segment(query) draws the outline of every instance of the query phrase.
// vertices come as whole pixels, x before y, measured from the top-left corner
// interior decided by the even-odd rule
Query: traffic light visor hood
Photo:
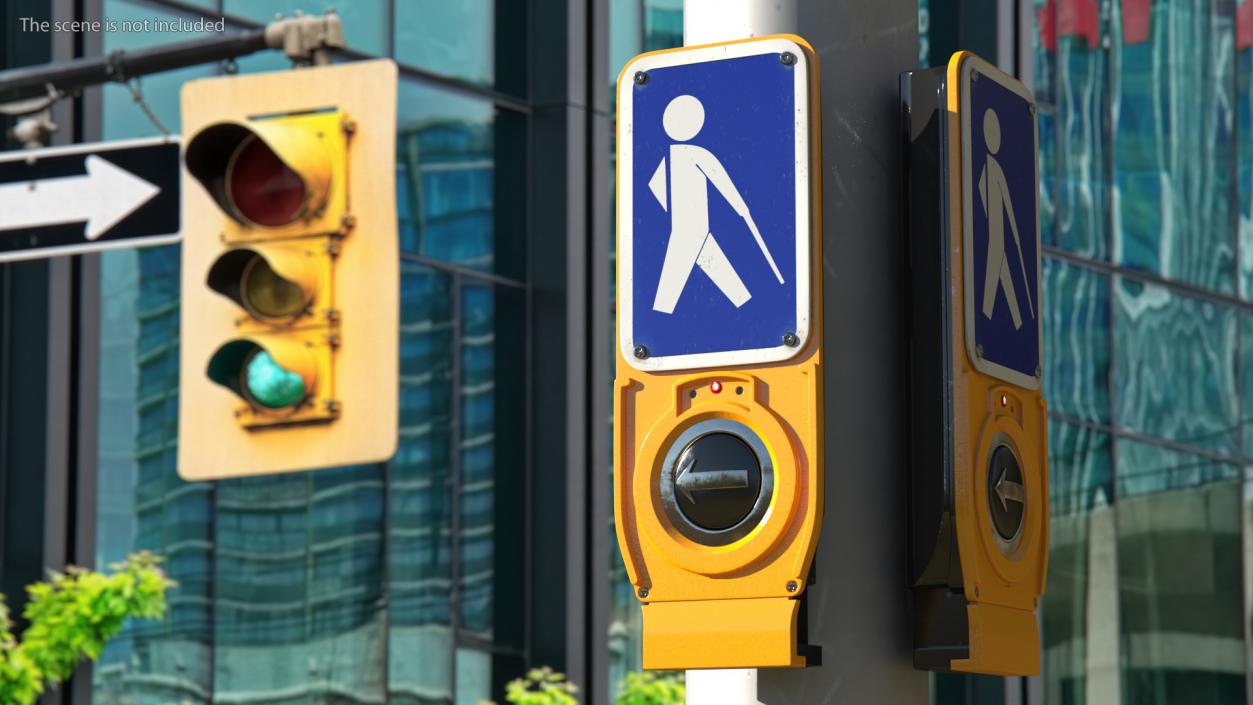
[[[209,125],[193,136],[186,147],[185,162],[191,175],[203,185],[220,208],[242,225],[268,228],[280,228],[315,215],[325,206],[331,183],[331,162],[324,132],[312,124],[295,117],[238,122],[220,122]]]
[[[264,345],[255,340],[246,338],[233,340],[220,347],[213,355],[208,363],[207,376],[214,382],[229,389],[256,409],[273,411],[298,409],[304,401],[315,395],[317,382],[316,362],[312,353],[304,343],[298,340],[267,339]]]
[[[207,283],[211,289],[230,299],[254,317],[271,323],[288,322],[303,315],[313,302],[317,280],[314,253],[307,248],[290,245],[272,245],[264,248],[238,247],[227,251],[215,261],[208,272]]]

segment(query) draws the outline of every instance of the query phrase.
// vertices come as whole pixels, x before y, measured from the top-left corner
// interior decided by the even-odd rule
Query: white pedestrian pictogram
[[[1007,258],[1004,234],[1004,224],[1007,216],[1013,236],[1024,281],[1028,287],[1031,280],[1028,276],[1008,185],[1004,172],[994,156],[999,152],[1001,141],[999,118],[993,109],[989,108],[984,114],[983,131],[988,154],[978,185],[981,202],[987,215],[989,239],[988,243],[982,307],[985,317],[992,319],[998,286],[1004,289],[1006,298],[1015,329],[1022,328],[1022,319]],[[1031,317],[1035,317],[1030,291],[1024,290]]]
[[[750,300],[751,294],[709,229],[708,185],[712,184],[747,225],[780,284],[785,281],[765,244],[745,202],[721,163],[710,151],[695,145],[683,144],[697,135],[704,125],[705,113],[703,104],[692,95],[680,95],[666,106],[662,120],[666,134],[675,141],[669,151],[669,175],[670,197],[667,205],[667,159],[663,158],[649,181],[649,187],[663,208],[669,210],[671,217],[671,230],[653,307],[656,311],[669,314],[673,312],[694,266],[699,267],[737,308]]]

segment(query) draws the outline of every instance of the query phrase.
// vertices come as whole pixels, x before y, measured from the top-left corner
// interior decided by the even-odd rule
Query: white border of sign
[[[645,372],[735,366],[785,361],[797,355],[808,342],[811,326],[811,251],[812,241],[810,207],[810,129],[809,64],[803,48],[789,39],[775,37],[736,43],[694,47],[641,56],[626,65],[622,72],[618,88],[619,121],[617,134],[618,146],[618,309],[620,350],[625,360],[635,369]],[[641,360],[634,356],[633,279],[633,112],[634,76],[636,72],[705,62],[789,51],[795,57],[794,72],[795,192],[795,212],[796,266],[791,275],[795,279],[796,299],[797,345],[789,346],[782,343],[783,329],[779,331],[780,345],[763,348],[694,354],[649,357]]]
[[[0,262],[24,261],[76,254],[85,254],[111,250],[158,246],[180,242],[182,238],[181,227],[182,195],[180,192],[180,230],[174,233],[113,240],[107,240],[12,251],[0,253]],[[159,137],[130,139],[77,144],[8,152],[0,152],[0,163],[18,161],[33,162],[46,158],[69,156],[77,154],[105,154],[126,148],[171,144],[180,145],[179,171],[175,173],[176,185],[182,176],[181,140],[179,134]]]
[[[961,182],[963,205],[962,217],[963,231],[965,345],[968,358],[976,370],[1024,388],[1033,390],[1040,388],[1040,376],[1030,376],[982,358],[976,355],[974,302],[973,231],[973,202],[974,180],[972,176],[970,86],[972,73],[977,69],[983,78],[992,80],[1021,97],[1034,107],[1035,101],[1031,93],[1023,84],[981,58],[971,55],[962,62],[959,75],[960,120],[962,148],[962,165]],[[1035,182],[1037,186],[1035,197],[1035,269],[1036,279],[1034,288],[1039,364],[1043,365],[1042,306],[1040,301],[1041,249],[1038,184],[1039,178],[1038,120],[1033,112]]]

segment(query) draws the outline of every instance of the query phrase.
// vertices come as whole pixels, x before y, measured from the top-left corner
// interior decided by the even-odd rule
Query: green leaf
[[[112,575],[72,566],[63,573],[50,572],[47,580],[27,586],[29,600],[23,613],[29,624],[18,642],[12,635],[8,608],[0,594],[0,705],[33,705],[47,685],[67,680],[82,660],[99,658],[108,640],[117,634],[129,617],[162,618],[166,610],[165,592],[174,585],[159,568],[160,558],[146,552],[131,556],[128,560],[115,566]]]

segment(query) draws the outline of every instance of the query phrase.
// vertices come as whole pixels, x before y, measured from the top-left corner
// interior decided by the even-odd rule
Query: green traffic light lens
[[[253,257],[244,268],[240,280],[240,295],[246,309],[258,316],[272,319],[294,317],[303,311],[306,305],[305,293],[299,285],[279,275],[269,264],[264,257],[258,256]]]
[[[284,368],[277,363],[266,350],[258,350],[246,361],[244,373],[245,389],[249,398],[264,407],[271,409],[280,409],[296,405],[306,397],[307,392],[304,380],[300,375]]]

